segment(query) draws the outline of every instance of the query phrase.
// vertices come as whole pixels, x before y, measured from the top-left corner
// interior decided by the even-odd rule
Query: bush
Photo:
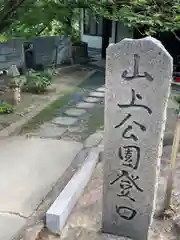
[[[47,89],[47,88],[51,83],[52,78],[53,74],[48,70],[40,72],[37,72],[33,70],[32,70],[28,72],[26,76],[26,81],[23,86],[22,89],[23,91],[28,92],[35,93],[37,94],[45,92]]]
[[[58,70],[54,68],[50,68],[48,69],[44,72],[45,75],[50,78],[51,81],[52,77],[58,74]]]
[[[175,96],[174,98],[177,103],[180,104],[180,96]]]
[[[8,114],[13,113],[13,107],[9,104],[3,101],[1,101],[0,104],[0,114]]]
[[[178,107],[175,111],[175,112],[179,118],[180,116],[180,96],[175,96],[174,99],[178,104]]]

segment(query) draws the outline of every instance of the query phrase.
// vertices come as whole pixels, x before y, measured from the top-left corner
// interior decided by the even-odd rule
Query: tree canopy
[[[133,26],[139,30],[143,27],[145,30],[145,34],[152,35],[158,32],[162,32],[169,31],[176,35],[178,39],[177,32],[180,28],[180,0],[0,0],[0,34],[4,33],[9,36],[19,36],[28,37],[45,33],[55,34],[64,31],[69,31],[68,25],[69,26],[78,22],[80,17],[79,9],[84,8],[90,8],[93,13],[110,19],[122,21],[129,26]]]
[[[116,12],[115,16],[112,17],[115,19],[122,19],[122,21],[130,26],[133,26],[137,28],[141,27],[145,27],[146,29],[146,33],[149,34],[153,34],[157,32],[162,32],[169,31],[174,33],[178,30],[180,29],[180,1],[178,0],[127,0],[125,4],[119,4],[117,8],[116,7]]]
[[[91,10],[100,9],[101,4],[96,0],[34,0],[0,0],[0,34],[5,33],[11,36],[27,36],[38,35],[43,32],[47,31],[54,34],[64,28],[68,30],[67,25],[70,25],[74,20],[78,21],[79,16],[79,9],[88,7],[93,9]]]

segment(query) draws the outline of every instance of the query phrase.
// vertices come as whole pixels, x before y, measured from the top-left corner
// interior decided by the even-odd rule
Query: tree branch
[[[174,31],[172,32],[176,39],[180,42],[180,37],[178,37],[176,33]]]
[[[12,13],[18,9],[26,0],[16,0],[15,4],[14,1],[10,0],[11,1],[8,1],[6,5],[4,7],[0,12],[0,30],[2,31],[5,27],[5,21],[8,20],[8,19]]]
[[[37,36],[39,36],[47,27],[47,25],[44,26],[40,29],[36,35]]]

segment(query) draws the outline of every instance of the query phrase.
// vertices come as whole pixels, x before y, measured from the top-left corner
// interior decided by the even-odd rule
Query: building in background
[[[106,53],[106,49],[110,43],[116,43],[120,41],[124,38],[133,38],[133,29],[123,25],[121,22],[112,21],[104,18],[102,17],[97,17],[93,16],[89,10],[90,9],[83,9],[81,13],[81,41],[88,43],[88,48],[93,48],[100,49],[101,51],[102,58],[105,58]]]

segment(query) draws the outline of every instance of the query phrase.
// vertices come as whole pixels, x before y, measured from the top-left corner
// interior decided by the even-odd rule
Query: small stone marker
[[[161,155],[162,151],[162,143],[166,119],[166,112],[168,99],[170,92],[170,85],[172,77],[172,69],[173,65],[171,57],[160,42],[153,38],[148,37],[140,40],[125,39],[118,43],[111,46],[107,49],[105,113],[105,135],[104,158],[104,184],[103,207],[103,232],[126,237],[136,240],[146,240],[148,236],[148,231],[152,220],[152,216],[154,209]]]

